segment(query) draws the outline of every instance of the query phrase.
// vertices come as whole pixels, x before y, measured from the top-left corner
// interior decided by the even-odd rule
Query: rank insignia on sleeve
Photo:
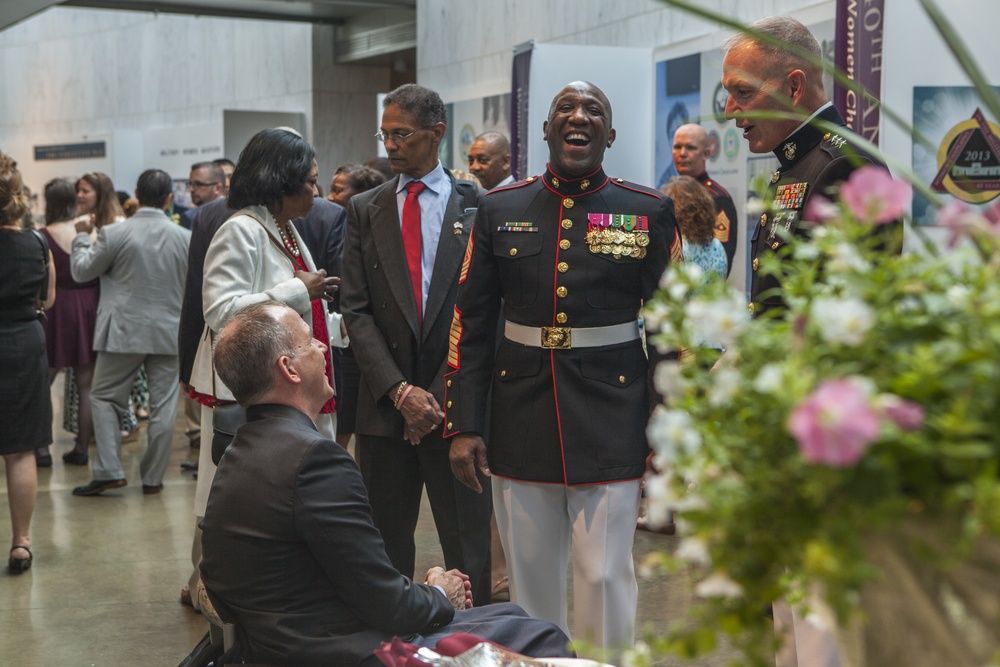
[[[471,264],[474,247],[474,236],[469,234],[467,245],[460,272],[459,280],[459,284],[465,283]]]
[[[538,227],[531,222],[505,222],[504,224],[497,227],[497,232],[538,232]]]
[[[730,237],[731,222],[725,212],[720,210],[716,217],[714,227],[714,235],[720,242],[725,243],[729,241]]]
[[[774,200],[771,207],[775,210],[797,210],[801,208],[808,186],[806,182],[779,185],[776,189]]]

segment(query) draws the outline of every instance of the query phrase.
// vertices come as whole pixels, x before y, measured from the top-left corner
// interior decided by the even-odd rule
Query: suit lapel
[[[449,174],[452,181],[452,190],[442,222],[442,227],[431,282],[428,293],[424,318],[425,322],[432,323],[439,315],[453,284],[463,258],[471,229],[471,223],[474,217],[474,212],[466,213],[464,209],[464,199],[453,177]],[[461,224],[461,233],[456,234],[456,223]],[[424,327],[425,336],[432,327],[428,325]],[[452,314],[446,313],[450,320]]]
[[[396,199],[396,191],[398,184],[398,175],[390,181],[368,206],[368,217],[375,249],[389,284],[391,291],[415,337],[420,338],[420,328],[416,311],[416,306],[411,288],[407,262],[403,245]]]

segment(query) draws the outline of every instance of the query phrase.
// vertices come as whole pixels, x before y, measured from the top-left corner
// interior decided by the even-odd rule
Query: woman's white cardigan
[[[294,276],[295,267],[290,259],[267,235],[282,244],[276,221],[264,206],[253,206],[248,208],[263,221],[263,225],[249,215],[234,215],[223,224],[212,239],[206,254],[202,295],[204,315],[206,323],[192,369],[191,384],[197,392],[225,400],[234,400],[230,392],[216,376],[213,391],[212,350],[212,331],[217,335],[236,311],[250,305],[268,300],[275,300],[284,303],[299,313],[312,328],[312,310],[307,288],[303,282]],[[308,270],[315,271],[315,263],[297,231],[292,226],[292,231]]]

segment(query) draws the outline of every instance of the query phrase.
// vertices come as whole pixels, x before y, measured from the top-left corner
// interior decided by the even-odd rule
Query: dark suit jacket
[[[385,394],[393,386],[404,380],[430,391],[443,406],[443,376],[446,368],[449,334],[457,291],[458,277],[481,190],[470,182],[452,180],[452,194],[447,204],[421,330],[411,288],[402,239],[396,196],[398,176],[379,187],[353,197],[349,205],[343,268],[341,307],[362,377],[358,401],[357,432],[362,435],[402,438],[404,420]],[[425,437],[423,445],[445,447],[437,430]]]
[[[180,381],[186,384],[190,382],[191,373],[205,322],[202,300],[202,291],[205,256],[211,241],[218,229],[235,211],[229,208],[226,198],[220,198],[195,209],[192,225],[192,231],[188,254],[188,272],[178,331],[178,348],[180,368]]]
[[[362,478],[353,459],[344,448],[323,437],[306,414],[284,405],[256,405],[247,410],[248,422],[241,427],[216,472],[203,523],[201,576],[222,619],[238,623],[237,641],[245,660],[280,665],[356,665],[394,635],[427,634],[451,622],[455,613],[445,596],[433,587],[413,582],[391,567],[381,538],[373,523]]]
[[[310,252],[317,270],[325,268],[328,276],[340,276],[346,225],[346,210],[339,205],[322,198],[317,197],[308,215],[304,218],[293,220],[293,224],[299,233]],[[339,305],[339,291],[328,307],[335,310]]]

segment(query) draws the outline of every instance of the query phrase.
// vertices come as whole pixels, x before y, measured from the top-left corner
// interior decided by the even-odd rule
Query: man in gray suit
[[[130,388],[138,366],[145,364],[149,384],[151,412],[148,429],[148,445],[140,466],[144,494],[159,493],[169,458],[179,392],[177,332],[185,284],[190,231],[174,224],[164,212],[172,202],[172,183],[169,174],[152,168],[139,176],[135,193],[141,208],[131,219],[100,228],[95,244],[91,245],[92,218],[76,223],[77,235],[72,244],[71,273],[79,283],[100,277],[101,295],[98,307],[94,345],[98,353],[93,381],[92,398],[97,454],[93,467],[94,479],[87,485],[73,489],[73,495],[92,496],[127,484],[121,461],[121,435],[118,418],[127,410]]]
[[[468,573],[476,605],[490,602],[490,493],[478,494],[458,483],[450,471],[448,448],[441,437],[443,381],[458,278],[481,190],[471,183],[454,179],[438,161],[438,148],[446,129],[446,110],[437,92],[409,83],[386,95],[380,131],[376,136],[384,142],[395,179],[350,199],[344,255],[341,307],[361,374],[356,430],[362,473],[378,528],[393,566],[410,578],[414,573],[414,531],[425,484],[447,567]]]

